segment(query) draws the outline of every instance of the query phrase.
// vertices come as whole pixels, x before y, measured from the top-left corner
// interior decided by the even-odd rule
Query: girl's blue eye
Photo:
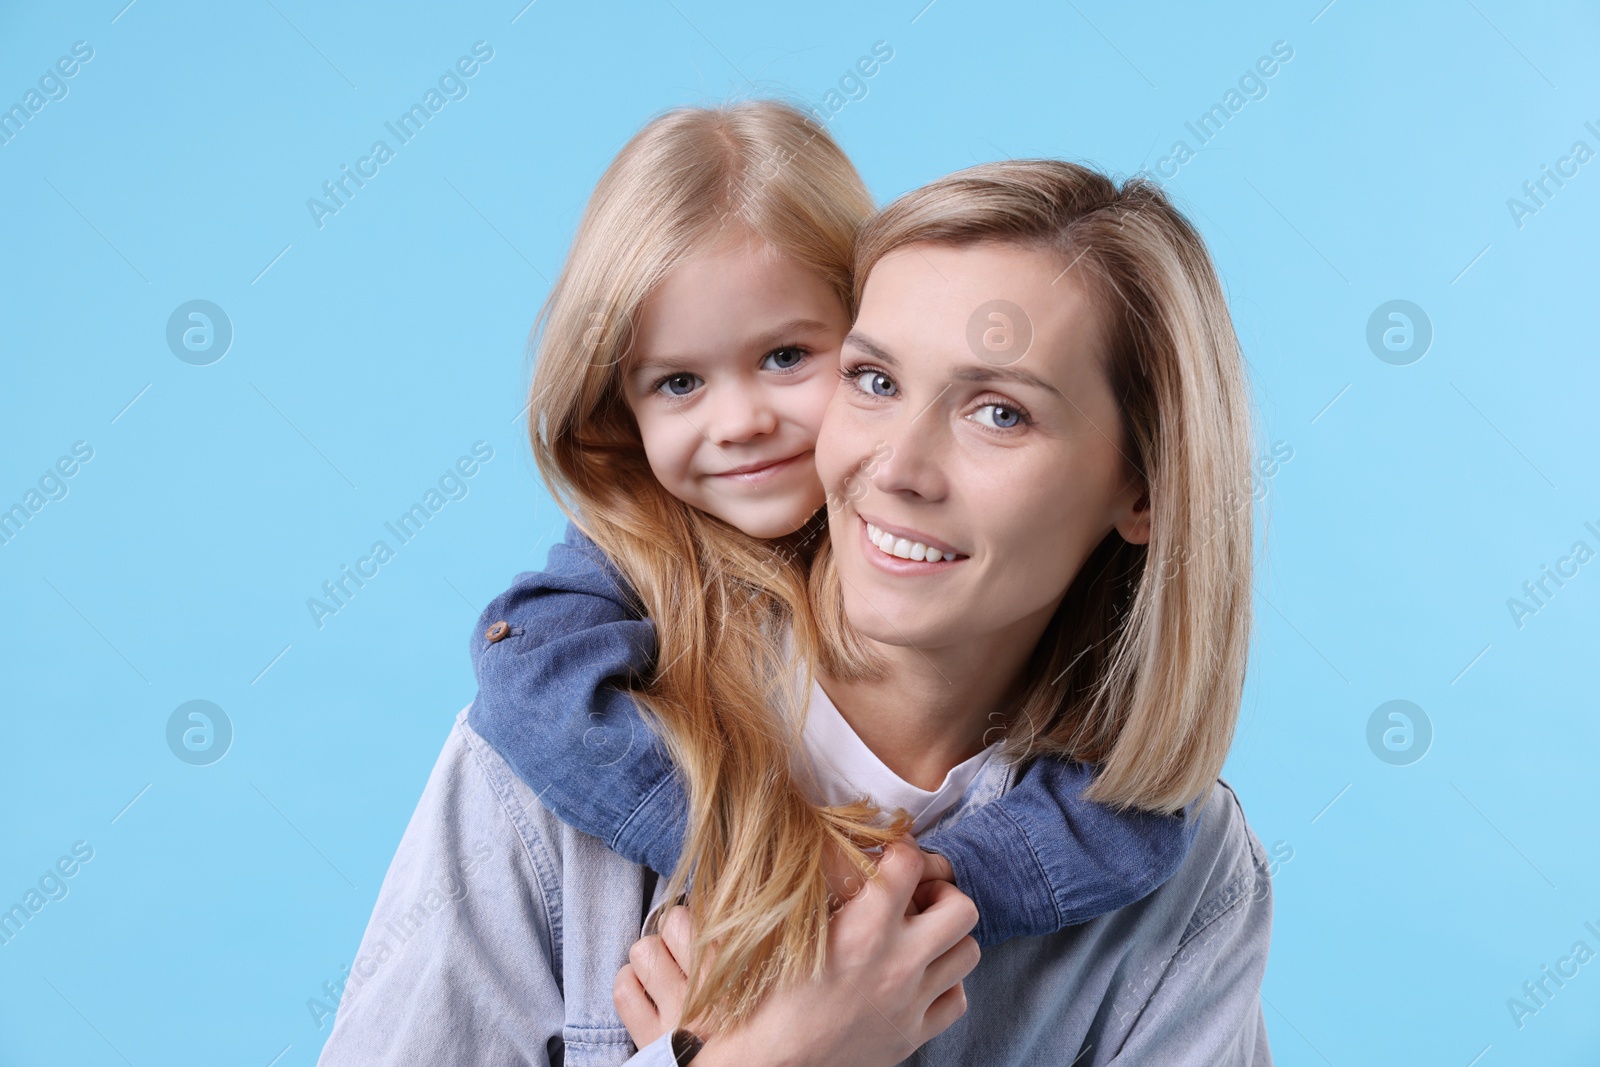
[[[663,379],[657,386],[657,390],[671,396],[686,396],[699,385],[704,383],[697,375],[686,373],[679,373]]]
[[[881,372],[863,369],[855,372],[855,379],[858,388],[875,396],[886,397],[897,395],[898,390],[893,380]]]
[[[999,404],[985,404],[972,417],[980,424],[999,429],[1006,429],[1013,428],[1023,421],[1021,412],[1017,409]],[[985,413],[989,413],[987,418],[983,417]]]
[[[787,346],[773,350],[765,356],[761,365],[762,370],[785,370],[792,369],[803,361],[807,353],[804,349],[794,346]]]

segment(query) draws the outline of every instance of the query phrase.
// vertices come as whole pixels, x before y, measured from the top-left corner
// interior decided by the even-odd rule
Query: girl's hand
[[[924,865],[922,877],[924,882],[935,878],[955,884],[953,868],[949,860],[941,854],[931,852],[924,850],[922,856]]]
[[[967,934],[978,920],[974,903],[951,884],[941,880],[922,881],[925,860],[909,836],[887,847],[880,858],[879,875],[836,911],[829,922],[826,966],[823,979],[775,989],[745,1024],[733,1031],[709,1035],[695,1066],[746,1065],[890,1067],[950,1025],[967,1010],[963,982],[981,956],[976,941]],[[663,937],[642,939],[618,978],[614,1000],[638,1046],[680,1024],[677,1018],[686,994],[685,977],[675,961],[686,951],[691,930],[686,910],[674,909],[663,919]]]

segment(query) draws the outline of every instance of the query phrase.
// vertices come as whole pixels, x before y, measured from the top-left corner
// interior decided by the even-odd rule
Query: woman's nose
[[[947,491],[947,466],[948,442],[937,410],[925,410],[920,413],[913,412],[886,427],[871,456],[863,461],[863,469],[873,489],[886,494],[907,495],[930,500],[942,499]]]

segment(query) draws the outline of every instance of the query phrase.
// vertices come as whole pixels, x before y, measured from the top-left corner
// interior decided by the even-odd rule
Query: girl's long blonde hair
[[[1202,238],[1155,184],[1135,177],[1121,186],[1087,167],[1055,160],[1017,160],[984,164],[955,173],[898,198],[866,226],[858,239],[854,278],[858,298],[874,264],[894,250],[921,243],[952,245],[998,242],[1048,250],[1059,258],[1064,276],[1087,288],[1109,329],[1109,381],[1122,409],[1123,450],[1146,488],[1153,521],[1149,545],[1130,544],[1113,530],[1085,561],[1032,655],[1004,746],[1012,755],[1055,755],[1101,765],[1086,797],[1115,806],[1172,812],[1210,793],[1231,743],[1247,665],[1252,603],[1252,440],[1249,398],[1239,347],[1219,280]],[[821,639],[817,662],[836,677],[873,674],[875,662],[845,620],[830,546],[817,555],[810,579]]]
[[[633,587],[658,636],[657,669],[637,696],[652,713],[687,790],[688,820],[682,854],[664,892],[675,898],[693,876],[689,905],[696,931],[689,972],[692,995],[683,1015],[714,1029],[737,1022],[758,1004],[773,982],[819,975],[829,909],[822,863],[827,846],[839,846],[867,871],[862,849],[891,841],[905,825],[881,826],[871,804],[817,809],[796,783],[789,763],[798,746],[796,702],[808,692],[808,652],[816,643],[806,608],[806,576],[822,521],[775,543],[758,541],[671,496],[654,477],[619,382],[638,311],[657,283],[683,258],[733,235],[766,244],[818,272],[853,314],[851,270],[855,233],[874,206],[853,165],[821,127],[798,109],[776,101],[749,101],[716,108],[679,108],[652,121],[627,143],[599,180],[536,328],[538,355],[531,391],[530,437],[540,473],[564,510],[603,550]],[[775,651],[787,625],[795,627],[789,657]],[[718,950],[708,962],[702,948],[715,940]]]

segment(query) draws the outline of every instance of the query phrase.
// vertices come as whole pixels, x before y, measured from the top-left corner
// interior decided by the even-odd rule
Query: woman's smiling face
[[[829,495],[830,528],[847,618],[865,637],[890,645],[940,650],[962,642],[1015,639],[1033,646],[1087,556],[1113,528],[1132,543],[1149,541],[1149,514],[1107,375],[1104,331],[1095,301],[1055,254],[1029,247],[988,242],[959,246],[925,243],[897,249],[874,264],[841,358],[842,381],[828,408],[816,448],[817,471]],[[978,343],[988,329],[1029,332],[1032,337],[1022,355],[998,354]],[[988,317],[999,301],[1003,318]]]

